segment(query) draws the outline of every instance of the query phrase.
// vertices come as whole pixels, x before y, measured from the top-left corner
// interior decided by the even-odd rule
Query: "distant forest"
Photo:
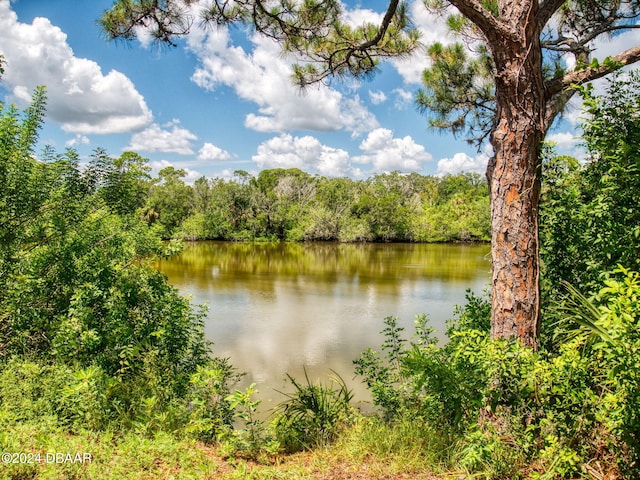
[[[384,242],[397,241],[422,242],[486,241],[490,239],[489,197],[486,181],[481,175],[469,173],[443,176],[425,176],[415,173],[406,175],[395,172],[376,175],[368,179],[330,178],[309,174],[295,168],[262,170],[256,177],[240,169],[229,179],[200,177],[191,186],[184,181],[187,172],[173,167],[163,168],[155,179],[150,176],[146,159],[133,152],[125,152],[120,158],[112,158],[104,150],[96,150],[86,170],[98,194],[119,214],[136,213],[159,230],[162,237],[194,240],[273,241],[277,240],[296,241]]]

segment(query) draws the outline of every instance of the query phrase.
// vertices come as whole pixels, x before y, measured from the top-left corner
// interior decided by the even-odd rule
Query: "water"
[[[286,373],[302,380],[304,366],[312,381],[319,379],[326,383],[331,370],[340,374],[354,391],[357,400],[365,401],[371,397],[353,372],[353,361],[367,346],[378,350],[383,338],[379,333],[385,317],[395,315],[410,336],[416,314],[426,313],[439,338],[444,339],[445,322],[452,316],[454,305],[464,303],[465,289],[470,288],[479,294],[490,282],[489,245],[432,244],[242,243],[220,242],[200,242],[187,245],[180,255],[160,262],[159,267],[182,293],[191,295],[195,304],[206,304],[209,309],[205,327],[207,338],[214,342],[214,354],[230,358],[234,366],[247,373],[245,384],[256,382],[266,409],[284,399],[276,390],[287,390]]]

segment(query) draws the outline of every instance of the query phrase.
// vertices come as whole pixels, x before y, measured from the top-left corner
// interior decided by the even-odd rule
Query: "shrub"
[[[491,340],[487,332],[473,327],[486,327],[485,317],[488,310],[481,299],[473,297],[449,328],[450,342],[439,348],[430,337],[423,318],[417,322],[416,333],[411,341],[402,340],[394,319],[386,319],[386,340],[382,347],[386,359],[369,349],[357,362],[357,372],[362,375],[372,392],[375,403],[382,408],[388,423],[400,418],[412,417],[459,444],[453,463],[488,478],[572,478],[582,475],[627,475],[630,479],[637,470],[640,447],[640,274],[620,268],[611,273],[604,286],[593,300],[575,300],[577,293],[571,290],[565,297],[564,314],[567,324],[555,349],[536,352],[515,341]]]
[[[311,384],[305,369],[305,384],[300,384],[292,377],[287,375],[294,388],[294,392],[284,394],[288,399],[276,406],[276,412],[272,424],[281,447],[290,452],[327,444],[335,439],[341,426],[350,419],[352,411],[351,402],[353,395],[341,377],[335,373],[329,378],[337,388],[320,384]]]

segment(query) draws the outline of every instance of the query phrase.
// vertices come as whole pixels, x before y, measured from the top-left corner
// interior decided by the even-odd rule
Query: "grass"
[[[0,434],[0,449],[5,452],[40,454],[43,462],[28,464],[0,464],[0,480],[61,480],[133,480],[170,479],[174,480],[219,479],[360,479],[418,479],[429,480],[451,478],[444,475],[438,476],[426,471],[428,458],[416,451],[399,449],[393,455],[387,450],[369,451],[368,445],[377,433],[365,423],[358,422],[340,436],[337,443],[321,448],[289,455],[264,456],[256,460],[224,456],[222,449],[190,440],[185,440],[163,433],[150,437],[132,433],[118,434],[103,432],[82,431],[70,434],[55,426],[55,418],[46,418],[39,424],[20,423],[7,426]],[[52,463],[44,460],[47,453],[91,454],[93,460],[82,463]]]

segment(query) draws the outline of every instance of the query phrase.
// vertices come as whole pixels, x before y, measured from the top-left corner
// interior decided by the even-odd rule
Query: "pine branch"
[[[513,26],[501,21],[490,11],[484,7],[482,3],[476,0],[449,0],[449,3],[455,7],[466,17],[480,29],[487,38],[502,36],[511,37],[515,37],[515,31]]]
[[[546,98],[551,99],[558,94],[574,85],[580,85],[603,77],[625,66],[640,61],[640,46],[636,46],[612,57],[608,57],[601,63],[595,64],[586,68],[570,72],[559,78],[548,81],[545,84]]]
[[[363,51],[373,46],[378,45],[384,36],[387,31],[390,24],[395,14],[399,4],[399,0],[392,0],[384,16],[378,32],[375,37],[368,41],[363,43],[357,47],[357,50]]]
[[[536,22],[540,29],[541,30],[558,10],[567,0],[545,0],[540,6],[536,16]]]

